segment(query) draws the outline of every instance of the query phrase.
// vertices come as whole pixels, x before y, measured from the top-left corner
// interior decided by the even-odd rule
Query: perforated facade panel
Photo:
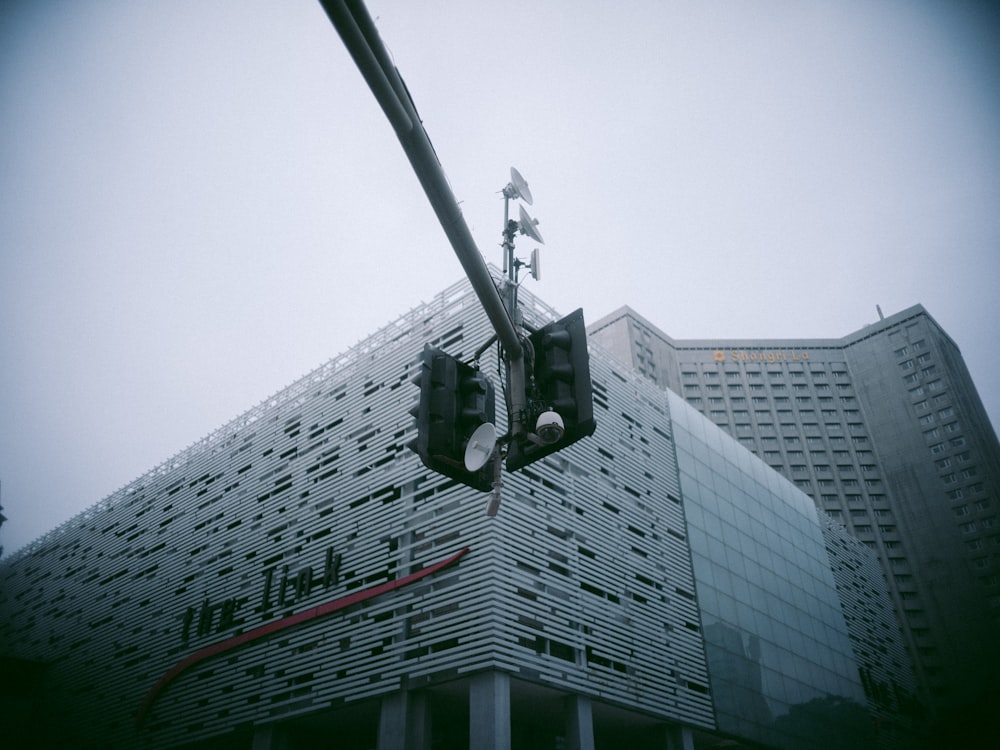
[[[0,571],[0,632],[4,656],[45,665],[40,700],[63,720],[37,729],[50,740],[77,747],[98,741],[113,746],[170,747],[265,724],[362,705],[369,699],[457,684],[472,674],[498,669],[527,684],[629,711],[644,720],[712,730],[718,712],[691,554],[685,507],[706,501],[694,481],[687,501],[678,466],[668,395],[596,348],[591,353],[597,433],[506,478],[498,517],[485,516],[487,496],[427,471],[405,445],[415,434],[409,410],[418,395],[409,381],[425,342],[468,360],[492,333],[473,293],[461,282],[319,368],[5,561]],[[809,694],[852,694],[850,655],[839,649],[828,680]],[[845,622],[824,588],[825,609],[812,614],[837,644],[846,642]],[[523,291],[521,304],[528,323],[540,324],[559,316]],[[815,516],[799,543],[813,561],[823,544]],[[792,640],[785,649],[803,660],[815,644]],[[498,378],[496,353],[483,356],[484,369]],[[742,563],[722,549],[721,567],[736,570]],[[748,492],[743,499],[748,514],[763,500]],[[779,502],[783,491],[767,491],[767,503]],[[769,471],[766,482],[792,487]]]

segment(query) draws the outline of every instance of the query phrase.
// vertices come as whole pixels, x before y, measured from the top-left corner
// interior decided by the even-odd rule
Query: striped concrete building
[[[506,478],[499,516],[485,515],[487,496],[426,470],[405,445],[412,437],[413,373],[426,342],[468,359],[492,334],[474,295],[464,281],[384,328],[10,557],[0,565],[0,629],[5,732],[24,746],[179,748],[581,748],[888,748],[904,746],[914,713],[915,685],[876,557],[866,546],[818,512],[812,500],[681,398],[659,387],[595,345],[590,352],[597,433]],[[523,291],[524,318],[536,326],[559,316]],[[497,354],[483,356],[485,370],[499,379]]]

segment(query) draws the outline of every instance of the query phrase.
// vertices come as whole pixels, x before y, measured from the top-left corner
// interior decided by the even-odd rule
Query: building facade
[[[1000,527],[996,521],[1000,496],[1000,446],[956,344],[921,306],[914,306],[840,339],[762,340],[674,340],[627,307],[591,325],[591,336],[653,382],[672,390],[811,497],[818,506],[876,552],[885,574],[926,705],[942,713],[975,703],[991,692],[993,676],[1000,665],[995,636],[1000,630]]]
[[[501,512],[491,519],[485,512],[488,496],[427,470],[405,446],[412,436],[413,375],[425,343],[469,359],[492,334],[474,294],[461,282],[11,556],[0,565],[0,628],[6,733],[23,747],[204,748],[564,748],[647,747],[904,748],[916,689],[876,558],[841,526],[826,519],[803,493],[685,402],[594,346],[591,360],[597,433],[504,478]],[[522,291],[525,320],[538,325],[558,316]],[[481,358],[487,372],[500,373],[495,351]]]

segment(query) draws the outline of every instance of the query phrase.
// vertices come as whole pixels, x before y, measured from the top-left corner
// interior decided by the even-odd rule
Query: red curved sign
[[[392,591],[427,577],[456,562],[471,549],[466,547],[444,560],[404,577],[346,595],[317,606],[255,628],[225,640],[200,649],[190,654],[165,673],[146,695],[137,715],[136,724],[141,725],[157,697],[178,675],[198,663],[236,648],[276,633]]]

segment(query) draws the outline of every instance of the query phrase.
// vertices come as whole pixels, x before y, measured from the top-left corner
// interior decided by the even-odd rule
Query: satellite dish
[[[515,168],[511,166],[511,177],[512,197],[519,198],[525,201],[528,205],[532,205],[533,199],[527,182]]]
[[[485,465],[493,454],[497,441],[495,425],[487,422],[481,425],[475,430],[470,438],[464,454],[464,461],[466,469],[471,472],[477,471]]]
[[[544,245],[544,241],[536,228],[538,222],[530,217],[522,206],[519,206],[519,214],[520,218],[519,227],[520,232],[539,243]]]

